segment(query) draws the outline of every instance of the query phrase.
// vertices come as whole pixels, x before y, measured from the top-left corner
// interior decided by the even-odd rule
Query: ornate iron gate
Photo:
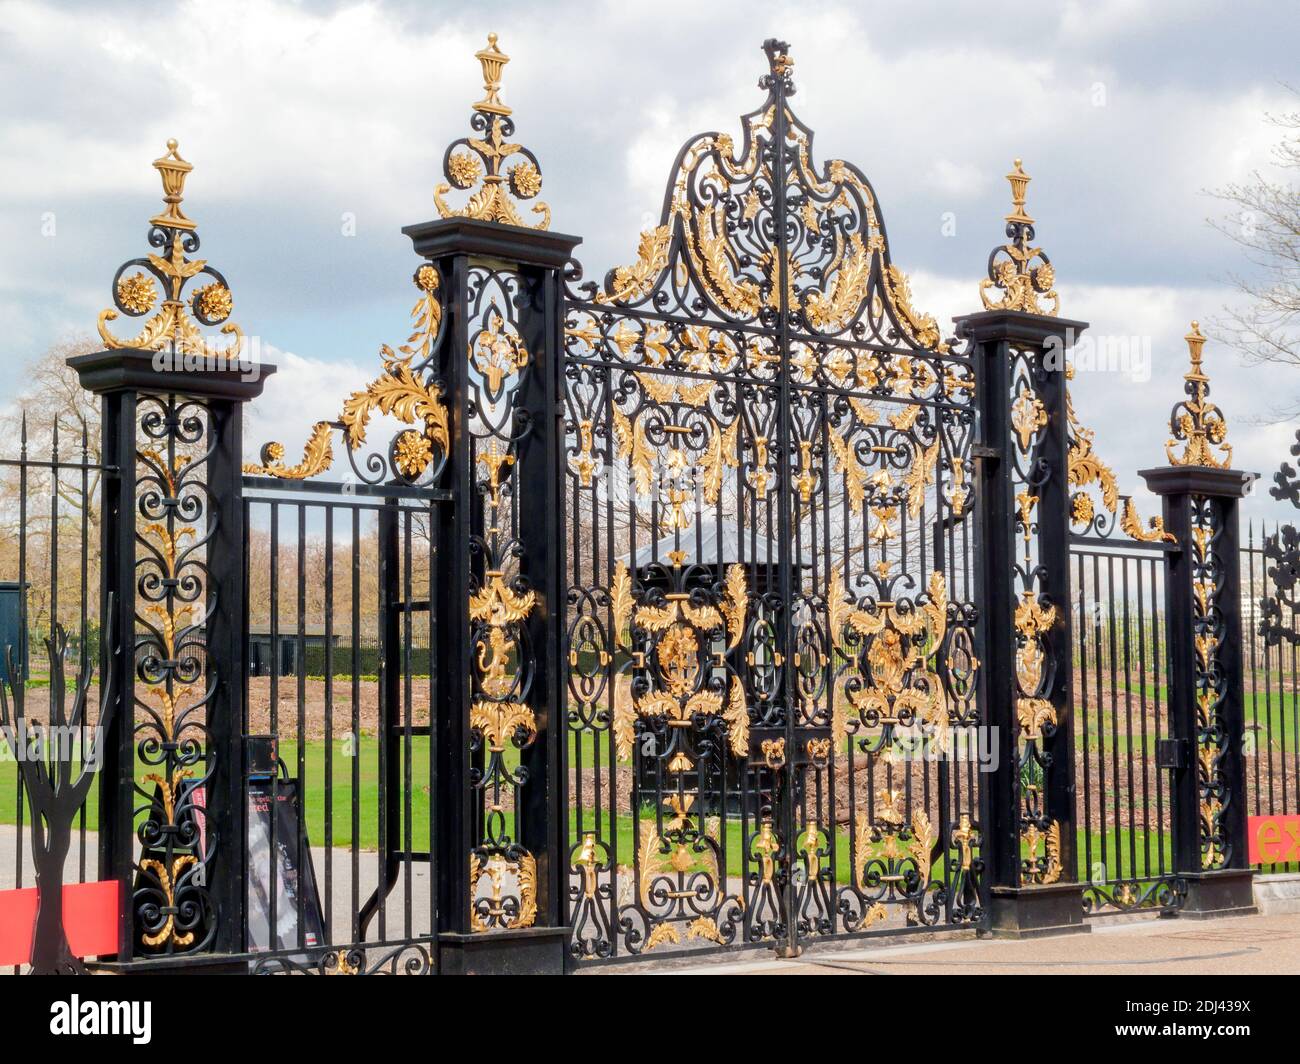
[[[330,972],[517,971],[754,945],[792,956],[814,938],[975,927],[1014,936],[1081,930],[1084,910],[1146,906],[1228,914],[1250,908],[1245,862],[1237,504],[1251,478],[1210,453],[1227,431],[1207,392],[1194,323],[1186,401],[1174,410],[1168,467],[1142,473],[1163,502],[1162,519],[1143,525],[1069,409],[1065,352],[1087,325],[1059,317],[1053,273],[1025,207],[1028,176],[1016,160],[1005,242],[990,254],[980,312],[957,319],[962,348],[913,306],[869,181],[848,162],[814,163],[812,133],[790,111],[793,62],[783,42],[766,41],[765,97],[741,132],[692,137],[671,172],[659,223],[641,235],[636,261],[589,283],[540,202],[528,227],[518,205],[540,195],[542,174],[498,94],[506,57],[490,36],[469,134],[447,147],[434,220],[405,228],[419,256],[412,332],[332,420],[316,423],[296,464],[273,442],[242,471],[242,412],[272,368],[244,363],[225,278],[194,255],[199,240],[180,206],[188,164],[175,148],[158,160],[167,210],[150,221],[152,254],[121,267],[99,329],[107,350],[71,360],[86,388],[103,396],[103,611],[127,637],[102,648],[101,676],[115,680],[99,815],[101,871],[122,897],[117,967]],[[258,943],[252,922],[249,797],[255,780],[270,803],[292,788],[310,826],[285,843],[301,876],[318,857],[324,880],[321,927],[310,931],[302,892],[288,940]],[[337,437],[348,452],[346,480],[325,483]],[[129,339],[106,329],[118,314],[149,320]],[[394,431],[378,454],[363,447],[384,418]],[[38,954],[61,965],[68,948],[51,933]],[[270,880],[266,927],[276,927],[277,869]],[[254,739],[279,741],[279,766]],[[1173,855],[1165,865],[1166,797]],[[1289,538],[1267,558],[1291,560]],[[1164,619],[1153,609],[1162,570]]]
[[[973,369],[911,304],[907,277],[893,264],[876,195],[861,171],[844,161],[814,164],[811,132],[790,110],[792,60],[782,42],[767,41],[766,100],[744,119],[740,143],[723,133],[697,135],[678,153],[658,225],[641,234],[637,260],[595,284],[570,276],[565,319],[569,841],[571,952],[581,959],[625,957],[678,948],[765,941],[790,954],[809,936],[975,921],[981,917],[971,852],[979,776],[972,758],[952,757],[977,719],[971,560]]]

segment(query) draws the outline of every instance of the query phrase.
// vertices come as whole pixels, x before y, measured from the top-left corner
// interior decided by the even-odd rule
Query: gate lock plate
[[[1179,738],[1167,738],[1157,741],[1156,757],[1157,767],[1161,769],[1181,769],[1187,766],[1187,740]]]

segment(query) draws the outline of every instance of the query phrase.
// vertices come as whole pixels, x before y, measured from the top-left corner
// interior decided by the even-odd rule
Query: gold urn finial
[[[1170,425],[1172,437],[1166,444],[1167,457],[1171,465],[1228,468],[1231,462],[1232,446],[1226,442],[1226,421],[1220,409],[1209,400],[1209,379],[1203,368],[1203,350],[1206,339],[1200,330],[1198,320],[1192,320],[1190,332],[1183,337],[1188,347],[1190,367],[1184,377],[1186,398],[1180,401],[1173,410]],[[1185,445],[1182,454],[1175,454],[1174,449],[1181,442]],[[1217,449],[1222,457],[1216,457],[1212,449]]]
[[[500,101],[499,96],[503,68],[511,59],[497,47],[497,34],[488,33],[488,46],[474,54],[481,64],[485,95],[484,99],[473,105],[473,110],[500,115],[511,115],[511,109]]]
[[[177,139],[172,138],[167,141],[167,153],[153,161],[153,166],[159,173],[162,180],[166,210],[150,219],[151,224],[175,229],[194,230],[197,225],[180,210],[186,178],[194,166],[179,155]]]
[[[1013,163],[1014,169],[1005,176],[1011,186],[1012,194],[1013,212],[1005,217],[1006,221],[1015,223],[1032,224],[1034,220],[1025,210],[1027,187],[1032,178],[1024,172],[1021,158],[1016,158]]]

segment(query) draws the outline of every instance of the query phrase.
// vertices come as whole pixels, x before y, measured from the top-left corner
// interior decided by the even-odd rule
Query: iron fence
[[[247,872],[266,899],[259,903],[250,890],[246,935],[254,971],[383,969],[416,972],[431,968],[436,908],[433,850],[434,740],[429,720],[437,688],[432,656],[437,624],[427,605],[434,597],[437,570],[430,531],[431,505],[418,499],[350,497],[322,483],[296,496],[246,477],[245,509],[250,653],[259,638],[291,648],[291,669],[274,668],[244,684],[243,732],[276,738],[276,771],[262,784],[273,809],[286,791],[298,808],[300,829],[284,840],[282,822],[271,816],[266,848],[289,847],[294,857],[284,868],[275,860]],[[305,652],[316,634],[315,658]],[[285,918],[285,901],[296,910]]]
[[[1295,639],[1267,640],[1261,632],[1264,603],[1281,599],[1272,567],[1277,563],[1265,555],[1265,540],[1279,535],[1282,526],[1250,522],[1242,555],[1242,607],[1246,645],[1243,649],[1245,672],[1245,760],[1247,811],[1252,816],[1294,815],[1300,812],[1300,643]],[[1300,862],[1255,864],[1260,872],[1300,872]],[[1295,614],[1281,609],[1276,615],[1276,622],[1294,629]]]
[[[99,671],[101,621],[99,480],[115,471],[99,460],[97,426],[82,424],[79,431],[62,428],[58,417],[35,425],[21,412],[11,429],[11,455],[0,459],[0,589],[5,601],[0,616],[0,681],[9,685],[11,706],[22,706],[27,723],[48,726],[55,723],[51,703],[59,679],[44,645],[60,626],[68,635],[67,666],[71,677],[84,661]],[[0,890],[33,886],[33,855],[29,831],[31,812],[12,746],[0,742]],[[71,846],[63,870],[65,882],[88,882],[99,878],[97,818],[100,795],[93,790],[74,812]],[[69,752],[79,764],[93,748],[99,698],[89,698],[90,709]]]
[[[1173,908],[1179,900],[1172,853],[1172,804],[1168,773],[1157,766],[1158,745],[1171,734],[1168,713],[1164,610],[1165,550],[1160,544],[1076,540],[1071,550],[1071,573],[1076,616],[1074,658],[1074,730],[1076,745],[1077,837],[1075,877],[1087,886],[1084,901],[1091,915],[1151,906]]]

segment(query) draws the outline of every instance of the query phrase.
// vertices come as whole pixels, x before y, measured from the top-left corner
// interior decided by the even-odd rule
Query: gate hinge
[[[1001,462],[1002,457],[1002,449],[989,445],[976,443],[971,445],[971,454],[973,458],[982,459]]]

